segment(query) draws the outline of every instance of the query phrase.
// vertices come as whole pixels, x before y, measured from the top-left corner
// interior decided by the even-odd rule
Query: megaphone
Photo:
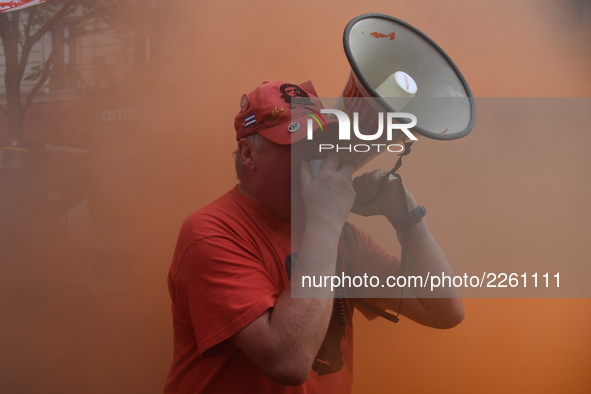
[[[351,68],[349,79],[335,106],[347,114],[351,120],[357,115],[358,128],[373,134],[378,128],[380,117],[387,113],[407,114],[394,117],[398,122],[409,125],[409,131],[413,134],[437,140],[452,140],[466,136],[474,128],[476,112],[475,102],[468,84],[458,68],[442,48],[426,35],[408,23],[388,15],[371,13],[358,16],[350,21],[344,31],[343,41],[345,53]],[[352,163],[356,169],[381,152],[371,151],[365,152],[341,152],[341,160]],[[387,142],[407,140],[408,134],[400,131]],[[381,140],[387,137],[384,131]]]

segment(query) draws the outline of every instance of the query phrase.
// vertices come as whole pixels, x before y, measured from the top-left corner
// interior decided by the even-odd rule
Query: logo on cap
[[[280,86],[280,90],[282,94],[281,96],[292,108],[295,104],[291,103],[291,98],[298,98],[298,105],[315,105],[310,101],[308,93],[303,89],[299,86],[294,84],[284,84]]]
[[[244,112],[248,109],[249,103],[248,95],[246,94],[244,94],[241,99],[240,104],[241,111]]]
[[[293,133],[299,130],[300,128],[300,123],[298,122],[292,122],[288,127],[288,131],[291,133]]]

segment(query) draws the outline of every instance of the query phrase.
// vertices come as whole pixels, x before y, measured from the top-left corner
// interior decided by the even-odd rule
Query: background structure
[[[334,0],[289,2],[221,0],[206,2],[179,2],[184,8],[170,21],[150,25],[150,35],[167,38],[157,71],[137,66],[129,75],[140,82],[94,106],[66,100],[57,112],[50,107],[26,115],[24,142],[48,164],[37,180],[30,172],[26,194],[36,215],[17,232],[20,252],[2,254],[0,268],[0,391],[15,393],[161,393],[172,356],[171,318],[166,276],[179,227],[185,216],[216,198],[236,183],[231,152],[235,149],[233,122],[241,96],[265,80],[313,81],[321,97],[339,96],[350,72],[342,47],[342,33],[349,20],[368,11],[388,14],[412,24],[436,41],[457,64],[477,97],[506,103],[514,98],[589,97],[591,92],[591,4],[585,0],[451,1]],[[489,267],[519,267],[524,260],[560,269],[562,262],[589,266],[591,137],[588,127],[546,127],[535,122],[536,111],[503,115],[487,111],[478,114],[476,127],[468,137],[452,142],[418,141],[401,172],[417,199],[429,208],[427,221],[453,264],[465,267],[474,262]],[[355,323],[355,393],[418,392],[439,393],[556,392],[582,393],[591,391],[591,316],[589,299],[486,299],[466,299],[466,320],[454,330],[436,331],[405,320],[396,325],[380,320],[368,322],[359,315]],[[5,130],[0,128],[0,142],[8,143]]]

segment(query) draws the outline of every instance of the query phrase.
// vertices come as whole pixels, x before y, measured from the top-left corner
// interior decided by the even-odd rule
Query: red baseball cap
[[[337,120],[330,117],[321,115],[320,111],[323,107],[310,80],[298,85],[280,81],[265,82],[248,94],[243,95],[240,104],[240,111],[235,119],[236,141],[254,133],[258,133],[267,139],[277,144],[286,145],[302,140],[307,134],[307,120],[315,118],[320,120],[312,122],[315,129],[322,129],[333,123],[337,123]]]

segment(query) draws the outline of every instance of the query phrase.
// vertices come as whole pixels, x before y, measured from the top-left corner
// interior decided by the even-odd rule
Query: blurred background
[[[498,104],[481,106],[473,133],[455,142],[419,140],[400,172],[420,203],[429,207],[427,222],[455,267],[483,266],[490,272],[540,265],[558,272],[563,264],[581,268],[577,276],[588,278],[590,260],[591,127],[583,115],[591,110],[591,0],[438,1],[332,0],[282,3],[263,0],[239,1],[52,1],[20,11],[0,14],[0,147],[0,393],[160,393],[172,358],[172,325],[166,276],[182,219],[236,184],[232,156],[235,145],[233,122],[241,96],[265,80],[312,81],[321,97],[339,97],[350,72],[341,40],[347,22],[362,13],[377,12],[400,18],[424,32],[446,51],[462,72],[479,101]],[[354,393],[420,392],[461,393],[534,392],[586,393],[591,391],[591,302],[585,298],[524,298],[491,297],[465,299],[466,320],[454,330],[438,331],[404,320],[395,326],[387,321],[356,319]]]

